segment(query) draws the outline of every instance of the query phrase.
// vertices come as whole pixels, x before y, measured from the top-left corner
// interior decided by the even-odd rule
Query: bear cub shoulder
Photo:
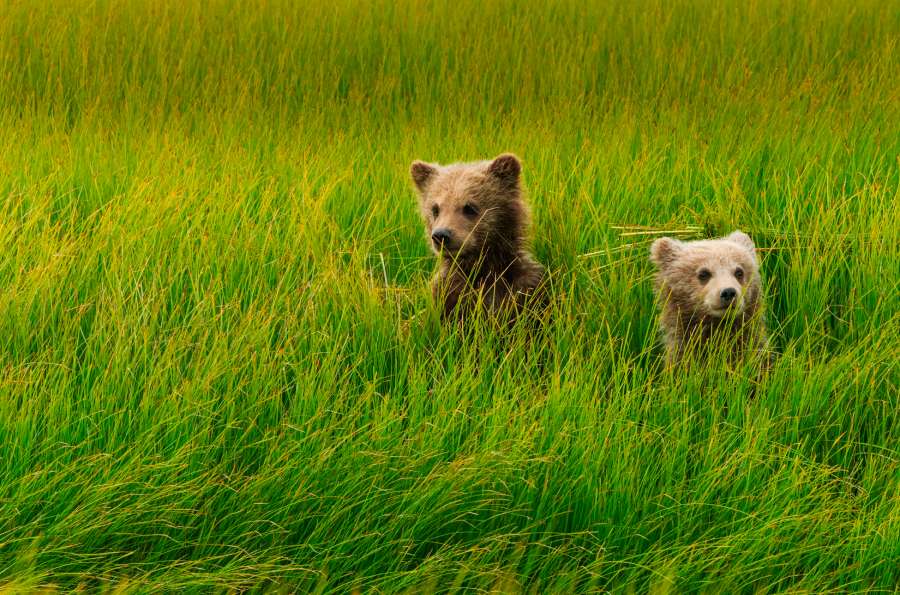
[[[420,210],[425,223],[429,244],[441,262],[432,286],[435,298],[442,306],[442,318],[470,315],[478,305],[492,314],[503,313],[515,315],[543,300],[544,269],[529,253],[527,243],[529,212],[522,196],[520,160],[512,154],[503,154],[490,161],[444,165],[416,161],[411,164],[410,173],[418,193]]]
[[[668,237],[658,239],[651,245],[651,259],[657,268],[656,284],[660,308],[660,323],[669,363],[678,363],[689,346],[708,348],[715,343],[723,341],[738,355],[749,353],[764,355],[767,348],[766,330],[762,312],[762,287],[755,245],[748,235],[740,231],[718,239],[684,242]]]

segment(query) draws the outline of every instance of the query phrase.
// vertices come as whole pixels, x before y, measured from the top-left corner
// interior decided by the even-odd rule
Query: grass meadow
[[[616,1],[337,0],[323,1],[7,0],[0,10],[0,589],[11,592],[117,591],[476,592],[782,593],[893,592],[900,586],[900,5],[884,0]],[[440,326],[427,286],[434,269],[407,170],[413,158],[443,162],[488,158],[505,151],[518,153],[533,214],[534,253],[552,272],[551,320],[536,333],[520,327],[502,335],[477,322],[462,330]],[[663,368],[647,247],[661,232],[692,240],[738,229],[749,232],[759,245],[776,365],[763,379],[723,361],[674,372]]]

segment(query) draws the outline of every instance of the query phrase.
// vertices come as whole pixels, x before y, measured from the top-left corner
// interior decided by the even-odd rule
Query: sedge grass
[[[900,584],[900,431],[897,422],[900,342],[900,12],[892,1],[583,2],[354,2],[107,0],[41,3],[13,0],[0,7],[0,462],[0,584],[10,591],[279,589],[316,592],[472,590],[710,592],[892,591]],[[464,332],[439,326],[427,294],[434,262],[425,244],[406,170],[414,157],[442,162],[486,158],[506,150],[520,154],[534,218],[534,251],[552,275],[551,322],[537,334],[520,327],[504,337],[477,323]],[[647,248],[662,231],[688,239],[721,235],[740,227],[760,245],[770,327],[779,358],[766,379],[719,361],[687,371],[662,370]]]

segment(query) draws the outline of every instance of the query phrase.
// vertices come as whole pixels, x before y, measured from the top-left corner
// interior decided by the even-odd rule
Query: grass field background
[[[13,591],[278,589],[321,592],[471,590],[714,592],[892,591],[900,585],[900,15],[897,2],[646,0],[634,2],[393,1],[10,1],[0,8],[0,584]],[[439,326],[427,287],[433,267],[407,173],[413,158],[444,162],[488,158],[505,150],[519,154],[533,212],[534,252],[552,270],[552,321],[537,334],[520,328],[503,337],[477,323],[465,333]],[[647,248],[659,229],[691,240],[738,229],[751,233],[761,250],[769,323],[779,360],[765,379],[720,363],[684,372],[662,370]]]

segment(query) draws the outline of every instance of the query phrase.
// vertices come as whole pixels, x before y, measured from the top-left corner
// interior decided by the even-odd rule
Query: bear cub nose
[[[451,234],[449,230],[444,228],[442,228],[434,231],[431,236],[432,240],[436,246],[441,246],[445,243],[449,242],[451,238]]]
[[[735,288],[726,288],[721,291],[720,296],[723,303],[727,304],[734,300],[737,295],[737,292]]]

